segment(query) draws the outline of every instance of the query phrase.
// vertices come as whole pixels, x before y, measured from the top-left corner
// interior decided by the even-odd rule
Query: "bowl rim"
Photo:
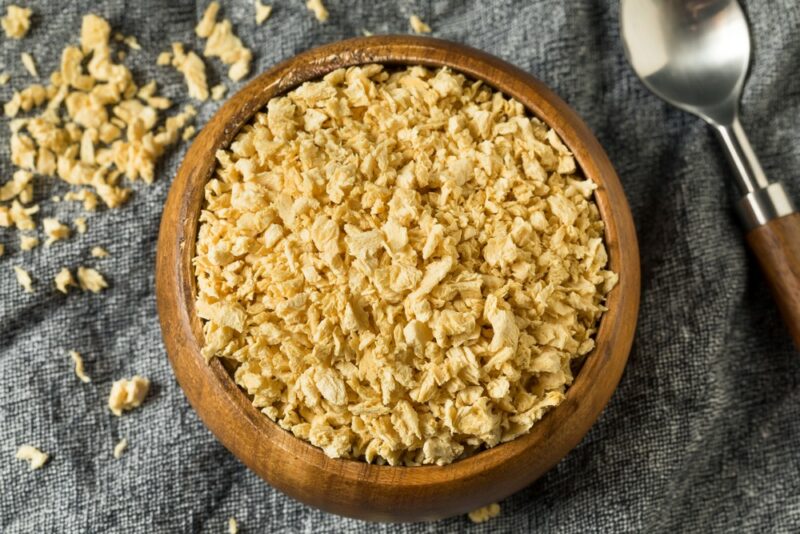
[[[433,38],[402,35],[361,37],[327,44],[296,55],[261,73],[225,103],[194,139],[183,160],[168,194],[160,226],[156,260],[157,306],[166,350],[179,384],[204,423],[233,454],[272,485],[303,502],[339,514],[368,519],[430,519],[463,512],[507,496],[532,482],[566,455],[586,434],[612,395],[623,372],[634,335],[640,296],[640,278],[638,246],[632,217],[618,177],[598,141],[574,111],[539,80],[505,61],[467,46]],[[444,466],[387,466],[346,459],[331,459],[316,447],[284,430],[256,409],[217,357],[208,364],[200,353],[202,325],[194,310],[196,283],[192,266],[204,186],[216,167],[215,151],[230,144],[237,133],[273,97],[338,68],[370,63],[448,67],[520,101],[528,111],[554,129],[572,152],[585,177],[598,183],[595,197],[605,228],[605,240],[611,269],[620,275],[618,284],[607,297],[607,307],[596,333],[597,346],[588,356],[561,404],[549,410],[525,435]],[[315,488],[324,479],[329,485],[340,479],[344,493],[322,495]],[[433,498],[436,493],[460,489],[471,495]],[[276,468],[274,454],[285,459],[289,469]],[[363,496],[362,506],[353,508],[353,495]],[[492,483],[491,492],[479,489]],[[390,497],[401,500],[391,505]]]

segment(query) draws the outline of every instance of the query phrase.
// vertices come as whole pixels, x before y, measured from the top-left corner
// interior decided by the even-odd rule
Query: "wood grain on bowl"
[[[277,488],[303,502],[333,513],[371,520],[409,521],[434,519],[466,512],[507,496],[533,482],[576,446],[608,402],[623,372],[633,338],[638,312],[640,284],[638,247],[632,219],[621,185],[604,151],[582,120],[559,98],[534,77],[494,57],[465,46],[429,38],[405,36],[382,36],[353,39],[313,49],[278,65],[255,79],[227,102],[201,131],[188,151],[174,181],[163,212],[158,245],[156,281],[157,301],[165,345],[177,378],[192,406],[220,441],[245,464]],[[572,151],[584,175],[597,183],[596,200],[603,221],[610,268],[619,274],[619,283],[607,298],[608,310],[600,321],[595,350],[589,355],[562,403],[544,416],[527,435],[446,466],[402,467],[379,466],[351,460],[331,459],[320,450],[286,432],[259,411],[233,381],[226,367],[216,358],[208,365],[199,352],[203,339],[201,322],[194,310],[196,290],[192,265],[204,187],[216,167],[215,151],[228,145],[243,125],[273,97],[338,68],[369,63],[447,67],[484,82],[519,101],[557,132]]]

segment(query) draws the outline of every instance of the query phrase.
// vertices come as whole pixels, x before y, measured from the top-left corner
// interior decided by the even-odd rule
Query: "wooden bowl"
[[[623,372],[635,330],[639,302],[640,280],[638,248],[632,217],[617,175],[597,140],[575,112],[533,76],[497,58],[465,46],[429,38],[405,36],[382,36],[347,40],[315,48],[286,61],[257,77],[225,103],[200,133],[188,151],[168,195],[161,222],[156,265],[157,303],[165,345],[177,378],[192,406],[219,440],[245,464],[273,486],[304,503],[334,513],[363,519],[396,521],[429,520],[462,513],[502,499],[524,487],[551,468],[581,440],[609,400]],[[524,436],[446,466],[398,467],[372,465],[358,461],[328,458],[321,450],[281,429],[253,406],[218,358],[207,364],[199,352],[203,341],[201,322],[194,310],[196,286],[192,265],[204,187],[215,167],[215,151],[228,145],[237,133],[271,98],[338,68],[370,63],[409,65],[447,66],[517,99],[558,133],[573,153],[585,176],[597,182],[596,199],[605,227],[605,238],[610,266],[619,276],[619,283],[609,296],[596,338],[596,348],[586,359],[562,403],[548,413]]]

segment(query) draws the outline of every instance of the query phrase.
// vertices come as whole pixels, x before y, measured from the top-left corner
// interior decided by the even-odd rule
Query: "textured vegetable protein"
[[[28,8],[24,8],[14,5],[8,5],[6,15],[0,19],[0,23],[7,37],[14,39],[23,39],[27,34],[30,27],[30,18],[32,14],[32,10]]]
[[[169,99],[156,95],[155,80],[139,86],[134,83],[131,71],[125,66],[112,60],[111,27],[103,17],[90,14],[83,17],[80,32],[80,46],[68,45],[62,50],[60,67],[49,75],[46,85],[35,83],[13,93],[2,109],[9,119],[11,161],[18,169],[11,178],[0,186],[0,226],[13,227],[21,231],[35,231],[37,226],[34,216],[41,210],[38,204],[33,204],[34,174],[58,178],[81,189],[66,192],[63,200],[82,202],[85,211],[95,211],[99,198],[108,208],[117,208],[127,200],[131,191],[119,183],[123,175],[132,180],[140,178],[149,184],[154,179],[156,163],[167,147],[177,142],[182,131],[197,112],[190,106],[166,119],[159,127],[160,113],[172,105]],[[22,38],[27,30],[30,10],[10,6],[1,24],[9,37]],[[42,225],[46,245],[69,238],[71,233],[70,227],[54,218],[43,218]],[[82,289],[97,292],[107,286],[103,277],[96,270],[80,268],[77,273]],[[69,270],[63,270],[55,278],[57,290],[67,293],[67,286],[74,284]],[[30,250],[41,244],[37,236],[20,234],[20,250]],[[24,51],[20,58],[32,76],[39,77],[33,57]],[[134,50],[141,49],[135,37],[115,34],[113,38]],[[20,284],[30,293],[30,277],[23,271],[16,271]],[[74,218],[75,229],[79,234],[87,231],[86,218]],[[19,113],[36,112],[23,118]]]
[[[28,461],[30,470],[40,469],[49,460],[49,455],[45,453],[33,446],[25,444],[19,447],[15,456],[18,459]]]
[[[135,375],[129,380],[124,378],[113,382],[108,401],[108,406],[112,413],[117,416],[121,416],[123,411],[131,410],[141,405],[145,398],[149,390],[150,383],[148,379]]]
[[[445,464],[527,433],[546,411],[560,403],[573,379],[571,363],[591,351],[604,300],[618,278],[607,267],[603,224],[592,196],[597,184],[581,177],[572,155],[554,131],[528,114],[520,103],[450,70],[413,67],[390,72],[377,64],[338,70],[272,100],[217,158],[216,172],[207,184],[194,261],[198,292],[195,307],[204,324],[204,356],[236,360],[235,380],[271,420],[332,456],[396,465]]]
[[[419,16],[415,15],[411,15],[409,18],[409,23],[414,33],[419,34],[428,33],[432,32],[430,26],[421,20]]]
[[[500,505],[496,503],[492,503],[483,507],[479,508],[468,513],[469,519],[474,523],[483,523],[499,515],[501,511]]]
[[[116,444],[113,450],[113,458],[117,459],[121,458],[128,446],[127,438],[123,438]]]
[[[80,353],[74,350],[70,350],[69,355],[73,361],[74,365],[74,370],[75,374],[82,382],[87,383],[91,382],[91,378],[85,374],[84,365],[83,359]]]

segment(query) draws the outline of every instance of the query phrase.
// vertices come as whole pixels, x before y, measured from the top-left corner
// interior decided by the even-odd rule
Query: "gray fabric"
[[[363,28],[380,34],[408,32],[407,16],[416,13],[433,27],[435,36],[467,43],[505,59],[540,77],[579,112],[597,135],[618,170],[634,213],[641,245],[643,296],[638,332],[625,376],[610,405],[585,439],[564,461],[535,484],[502,502],[502,516],[476,527],[462,516],[431,524],[377,525],[336,517],[301,505],[269,487],[232,457],[201,424],[174,380],[161,341],[154,300],[154,254],[161,206],[186,144],[167,153],[152,187],[134,183],[135,197],[123,208],[90,214],[88,234],[23,254],[15,231],[0,229],[7,252],[0,260],[0,526],[4,532],[224,532],[228,516],[236,516],[244,532],[422,532],[753,531],[784,532],[800,529],[800,359],[781,323],[752,256],[746,252],[725,185],[729,169],[708,128],[697,119],[669,108],[644,90],[627,68],[620,45],[616,1],[390,1],[328,2],[332,18],[321,26],[298,0],[274,0],[274,16],[262,27],[255,26],[250,0],[226,0],[223,9],[255,56],[254,73],[312,46],[360,34]],[[76,42],[81,15],[90,11],[105,15],[116,29],[136,35],[144,49],[128,58],[140,81],[156,78],[166,95],[182,100],[186,92],[180,76],[170,68],[155,67],[155,56],[176,40],[201,48],[192,30],[206,2],[109,1],[51,2],[31,2],[36,14],[31,34],[23,41],[2,41],[2,69],[12,74],[12,84],[0,89],[3,101],[27,81],[18,53],[31,49],[43,73],[53,70],[65,42]],[[783,179],[795,198],[800,200],[800,85],[798,79],[800,8],[793,0],[748,3],[756,58],[743,98],[743,122],[769,176]],[[145,406],[118,419],[104,407],[112,380],[136,373],[150,377],[155,384]],[[59,268],[94,264],[107,274],[111,288],[102,295],[55,293],[51,280]],[[29,441],[53,455],[49,465],[34,473],[13,457],[17,445]],[[92,384],[76,381],[67,349],[83,351]],[[43,203],[40,217],[54,215],[68,221],[79,214],[78,205]],[[13,277],[12,265],[25,265],[35,278],[35,294],[24,294]],[[61,181],[41,180],[35,196],[42,201],[69,189]],[[7,179],[12,173],[5,132],[0,147],[0,176]],[[131,449],[118,461],[110,455],[115,442],[127,436]],[[112,257],[99,261],[88,256],[92,245],[106,246]],[[219,105],[211,101],[199,107],[201,125]],[[211,85],[225,72],[213,61]]]

